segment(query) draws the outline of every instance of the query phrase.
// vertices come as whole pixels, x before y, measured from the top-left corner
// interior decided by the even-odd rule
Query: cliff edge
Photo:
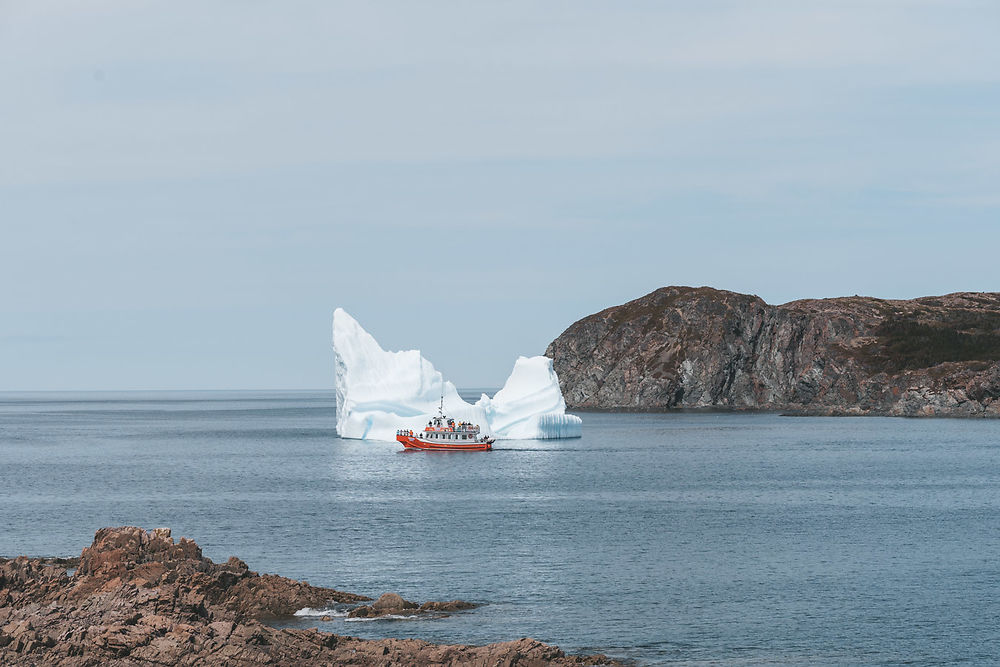
[[[665,287],[623,305],[612,307],[575,322],[548,346],[568,407],[578,409],[659,410],[679,408],[753,410],[777,410],[805,414],[1000,417],[1000,293],[959,293],[908,300],[887,300],[861,296],[799,300],[774,307],[758,297],[705,287]]]

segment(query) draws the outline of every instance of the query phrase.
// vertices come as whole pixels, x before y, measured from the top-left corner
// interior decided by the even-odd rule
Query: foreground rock
[[[92,545],[84,550],[80,559],[0,559],[0,664],[109,665],[161,664],[166,665],[299,665],[480,664],[484,665],[609,664],[603,656],[567,657],[557,648],[528,639],[485,646],[436,645],[418,640],[365,640],[309,630],[272,628],[261,621],[270,617],[289,615],[304,607],[321,607],[329,604],[363,602],[369,598],[275,576],[257,574],[235,557],[220,565],[204,557],[195,542],[182,538],[175,544],[167,528],[148,532],[132,527],[99,530]],[[71,577],[66,569],[77,566]]]
[[[768,305],[758,297],[707,288],[667,287],[620,306],[612,307],[574,323],[548,347],[567,405],[572,408],[647,410],[687,408],[764,409],[813,414],[869,414],[911,416],[1000,416],[1000,293],[960,293],[902,301],[857,297],[797,301],[778,306]]]

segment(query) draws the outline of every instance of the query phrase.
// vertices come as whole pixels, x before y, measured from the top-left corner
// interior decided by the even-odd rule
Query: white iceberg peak
[[[372,336],[342,308],[336,308],[333,319],[333,345],[335,365],[338,434],[342,437],[394,441],[397,429],[421,430],[436,412],[443,395],[445,413],[457,419],[479,424],[483,433],[502,439],[520,439],[580,437],[582,421],[579,417],[565,414],[565,404],[551,360],[543,356],[519,358],[504,386],[492,399],[484,394],[473,406],[463,400],[452,383],[444,380],[442,374],[416,350],[393,352],[383,350]]]

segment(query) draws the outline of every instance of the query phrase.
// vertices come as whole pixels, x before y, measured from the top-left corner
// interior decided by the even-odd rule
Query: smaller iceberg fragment
[[[491,399],[484,394],[475,405],[483,410],[494,436],[503,439],[534,439],[580,437],[582,421],[578,416],[565,414],[566,406],[551,359],[541,356],[528,358],[522,356],[517,359],[513,370],[502,389]]]
[[[565,413],[565,404],[551,359],[543,356],[519,358],[503,388],[491,398],[484,394],[473,406],[463,400],[452,383],[444,380],[442,374],[416,350],[393,352],[383,350],[369,333],[343,309],[339,308],[334,312],[333,331],[338,434],[342,437],[394,441],[397,429],[421,430],[436,413],[443,395],[444,412],[451,417],[481,425],[482,433],[501,439],[566,438],[581,436],[582,419]]]

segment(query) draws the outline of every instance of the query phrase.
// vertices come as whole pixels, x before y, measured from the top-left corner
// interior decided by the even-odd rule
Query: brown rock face
[[[358,602],[370,599],[273,575],[258,575],[235,557],[221,565],[203,557],[196,543],[183,538],[175,544],[168,529],[149,531],[128,527],[99,530],[92,545],[83,550],[76,572],[70,577],[66,568],[77,563],[69,559],[0,559],[0,664],[51,665],[294,665],[487,664],[491,665],[610,664],[603,656],[567,657],[559,649],[527,639],[484,646],[441,646],[417,640],[364,640],[311,630],[279,629],[265,625],[260,619],[336,602]],[[385,596],[384,606],[403,598]]]
[[[549,345],[545,355],[552,357],[568,407],[582,409],[662,410],[676,408],[764,409],[816,414],[872,414],[910,416],[1000,416],[1000,293],[960,293],[904,301],[857,297],[797,301],[778,306],[768,305],[758,297],[708,288],[666,287],[628,303],[601,311],[573,324]]]

